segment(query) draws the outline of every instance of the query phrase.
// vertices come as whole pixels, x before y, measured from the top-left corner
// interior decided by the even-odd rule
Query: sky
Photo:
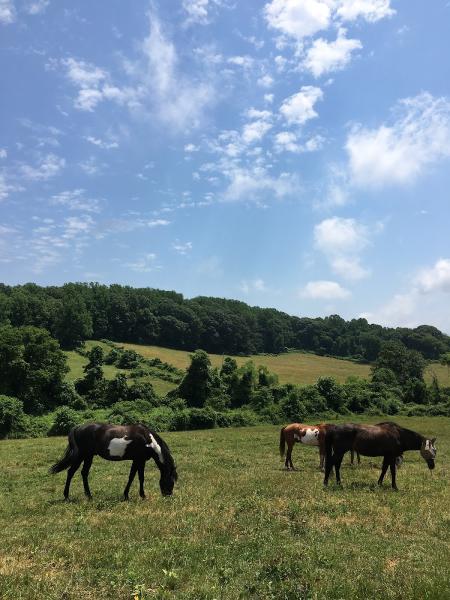
[[[118,1],[0,0],[0,281],[14,285],[31,281],[46,285],[75,281],[110,283],[175,290],[189,297],[202,295],[232,298],[302,316],[339,315],[394,326],[435,325],[450,334],[450,2],[446,0],[149,0]]]

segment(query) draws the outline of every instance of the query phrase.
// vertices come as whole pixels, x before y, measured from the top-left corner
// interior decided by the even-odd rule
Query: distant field
[[[274,355],[255,355],[247,357],[234,357],[240,366],[251,359],[256,365],[265,365],[271,371],[278,375],[280,383],[307,384],[315,383],[320,376],[330,376],[342,383],[350,376],[357,376],[363,378],[370,378],[370,366],[358,364],[351,361],[298,352],[291,352],[286,354]],[[117,345],[136,351],[146,358],[158,358],[181,369],[185,369],[190,363],[190,352],[154,346],[121,343]],[[425,379],[430,382],[434,373],[442,386],[450,386],[450,376],[447,368],[435,362],[426,368]],[[75,352],[66,352],[69,360],[70,372],[67,378],[74,380],[83,376],[82,368],[87,363],[86,359]],[[164,395],[176,385],[156,378],[150,380],[158,394]],[[120,370],[110,365],[105,365],[103,369],[107,379],[112,379],[119,370],[127,374],[127,370]],[[220,367],[223,360],[223,355],[210,354],[211,364],[216,367]],[[101,345],[107,353],[110,347],[100,342],[88,341],[85,346],[89,348],[95,345]]]
[[[371,368],[367,365],[361,365],[349,361],[303,353],[290,352],[285,354],[275,355],[257,355],[246,357],[234,357],[240,366],[251,359],[257,365],[265,365],[271,371],[278,374],[281,383],[307,384],[316,382],[320,376],[331,376],[340,382],[344,382],[350,375],[368,378]],[[189,352],[153,346],[146,346],[134,344],[120,344],[127,348],[133,349],[148,358],[157,357],[164,361],[172,364],[179,368],[184,369],[190,364]],[[223,355],[209,354],[213,366],[221,367]]]
[[[299,472],[283,472],[277,450],[279,427],[271,426],[162,434],[170,446],[177,463],[180,477],[172,499],[160,497],[155,466],[149,463],[146,470],[147,501],[139,500],[135,481],[127,504],[120,500],[128,475],[129,463],[110,463],[96,457],[90,476],[94,501],[85,501],[79,472],[72,483],[72,502],[61,501],[65,474],[48,475],[48,467],[60,456],[66,444],[66,438],[52,438],[0,441],[0,525],[2,533],[0,552],[0,599],[5,600],[154,600],[448,600],[450,596],[450,488],[448,484],[450,445],[450,418],[399,418],[400,424],[437,438],[438,455],[435,469],[431,474],[417,452],[408,452],[398,475],[399,493],[391,491],[388,476],[383,490],[376,487],[380,460],[364,458],[360,467],[350,467],[346,456],[342,470],[343,490],[333,483],[324,491],[316,448],[294,448],[294,460]]]

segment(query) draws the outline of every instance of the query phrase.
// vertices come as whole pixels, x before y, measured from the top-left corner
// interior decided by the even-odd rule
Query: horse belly
[[[300,437],[300,443],[311,446],[318,446],[319,444],[319,430],[315,428],[313,429],[307,429],[304,434],[304,435]]]

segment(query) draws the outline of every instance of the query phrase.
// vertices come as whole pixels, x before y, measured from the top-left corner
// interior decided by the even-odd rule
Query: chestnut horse
[[[287,450],[285,462],[285,468],[295,470],[292,460],[292,453],[293,447],[296,442],[312,446],[319,446],[320,463],[319,466],[320,470],[324,471],[325,449],[325,434],[326,424],[321,424],[312,426],[298,423],[293,423],[282,428],[280,432],[280,443],[279,448],[281,457],[284,458],[286,452],[285,447],[287,443]],[[351,454],[351,464],[354,465],[354,452],[352,449]],[[360,456],[356,451],[358,464],[360,463]]]
[[[436,438],[427,438],[418,433],[402,427],[393,422],[383,422],[376,425],[345,424],[341,425],[328,425],[324,433],[326,454],[324,485],[327,485],[333,465],[336,473],[336,481],[340,485],[340,467],[344,454],[352,449],[364,456],[383,456],[382,470],[377,484],[381,486],[388,467],[391,469],[392,489],[397,490],[396,479],[396,467],[401,464],[403,452],[415,450],[420,452],[431,471],[435,466],[436,449],[435,444]]]
[[[141,498],[145,498],[144,485],[144,473],[146,461],[150,458],[154,460],[160,472],[160,488],[162,495],[168,496],[172,494],[174,486],[178,476],[173,458],[167,445],[157,433],[140,424],[125,426],[97,423],[91,423],[73,428],[68,435],[69,444],[62,458],[50,468],[50,473],[57,473],[68,469],[67,477],[63,496],[68,499],[71,480],[82,463],[83,467],[81,471],[85,493],[88,498],[92,498],[88,481],[89,472],[94,456],[98,455],[106,460],[113,461],[132,460],[128,482],[124,491],[124,499],[128,500],[129,490],[136,474],[139,475]]]

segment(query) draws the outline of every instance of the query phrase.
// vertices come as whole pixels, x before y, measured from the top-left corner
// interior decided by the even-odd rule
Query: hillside
[[[346,360],[299,352],[290,352],[277,355],[253,355],[246,357],[234,356],[239,366],[250,360],[257,365],[263,365],[278,375],[280,383],[309,384],[316,382],[319,377],[330,376],[342,384],[350,375],[368,379],[370,375],[370,366]],[[155,346],[123,343],[119,345],[137,352],[146,358],[159,358],[163,361],[171,364],[180,369],[185,369],[190,363],[190,352]],[[426,368],[425,379],[429,384],[434,373],[442,387],[450,386],[450,376],[447,368],[437,363],[432,363]],[[69,359],[70,372],[67,378],[74,380],[82,376],[82,368],[87,361],[84,357],[75,352],[65,352]],[[175,385],[156,378],[149,378],[158,394],[165,394]],[[107,379],[113,378],[118,371],[127,372],[110,365],[103,365],[104,373]],[[216,354],[209,354],[211,362],[214,367],[220,367],[224,356]],[[100,342],[90,341],[86,343],[87,350],[96,344],[108,349],[107,345]]]

